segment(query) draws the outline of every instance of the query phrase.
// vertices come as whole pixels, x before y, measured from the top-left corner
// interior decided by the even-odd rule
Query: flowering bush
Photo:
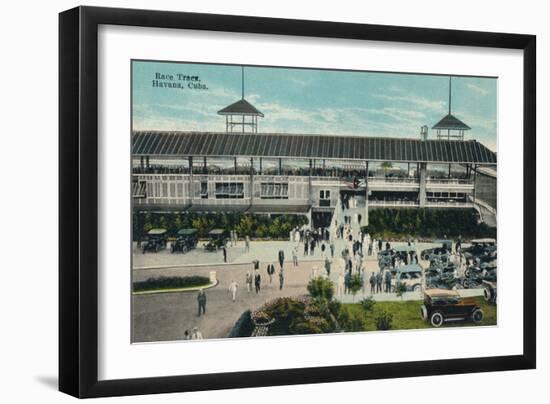
[[[263,325],[272,323],[274,319],[267,314],[266,312],[262,311],[255,311],[251,313],[251,318],[254,323],[258,325]]]

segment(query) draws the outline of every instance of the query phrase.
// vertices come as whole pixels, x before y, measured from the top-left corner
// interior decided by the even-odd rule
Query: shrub
[[[315,334],[324,333],[332,331],[328,321],[321,317],[311,317],[307,319],[297,319],[290,324],[289,330],[291,334]]]
[[[169,289],[174,289],[205,286],[209,284],[211,280],[207,277],[199,276],[186,276],[182,277],[164,277],[150,278],[144,281],[134,282],[133,287],[134,292]]]
[[[305,303],[294,298],[290,298],[284,297],[268,303],[262,309],[265,313],[276,320],[274,324],[269,329],[269,335],[289,335],[290,325],[297,319],[304,317]]]
[[[455,238],[461,235],[463,239],[483,237],[496,237],[496,229],[488,227],[485,223],[478,223],[478,213],[473,209],[431,209],[427,208],[397,209],[386,208],[369,211],[369,225],[363,228],[363,232],[369,232],[374,238],[386,240],[395,239],[406,240],[411,233],[422,238],[435,238],[445,236]]]
[[[392,328],[393,316],[391,313],[387,313],[386,311],[382,311],[375,319],[376,329],[379,330],[389,330]]]
[[[244,337],[250,337],[254,329],[254,325],[251,318],[251,311],[246,309],[239,318],[232,328],[228,336],[229,338]]]
[[[376,303],[376,302],[372,296],[370,296],[366,298],[361,300],[359,303],[364,311],[367,312],[368,312],[372,311]]]
[[[317,277],[310,280],[307,286],[307,289],[311,297],[315,299],[319,299],[332,300],[334,293],[334,288],[333,283],[330,279],[323,277]]]
[[[287,238],[291,229],[301,227],[309,222],[307,217],[302,215],[283,215],[271,216],[258,214],[254,215],[242,213],[202,213],[196,212],[168,213],[134,212],[132,221],[133,233],[133,240],[140,240],[151,228],[167,228],[168,236],[173,237],[181,228],[194,228],[198,230],[199,237],[206,237],[209,231],[215,228],[221,228],[227,231],[236,230],[239,236],[279,238]]]
[[[365,327],[364,326],[364,318],[356,312],[351,310],[347,306],[342,306],[339,313],[338,320],[340,326],[343,330],[352,332],[359,331],[363,331]]]

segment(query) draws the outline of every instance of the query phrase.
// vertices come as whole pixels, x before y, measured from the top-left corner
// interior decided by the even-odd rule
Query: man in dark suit
[[[205,315],[206,303],[207,300],[206,295],[203,289],[200,289],[197,296],[198,308],[198,315],[200,318],[202,312],[203,315]]]
[[[254,276],[255,289],[256,293],[259,293],[261,284],[261,277],[259,271],[256,271],[255,278]]]
[[[284,260],[285,259],[284,252],[283,250],[279,250],[278,255],[278,259],[280,266],[281,270],[283,268]]]

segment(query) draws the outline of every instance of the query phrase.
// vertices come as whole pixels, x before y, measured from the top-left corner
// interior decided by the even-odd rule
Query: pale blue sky
[[[245,67],[245,98],[266,115],[259,119],[259,132],[273,132],[418,138],[421,125],[432,127],[448,112],[448,76],[379,73],[257,67]],[[225,118],[216,112],[241,98],[241,67],[237,66],[133,61],[133,128],[140,130],[225,131]],[[496,102],[497,78],[453,77],[452,113],[473,129],[466,133],[466,139],[475,139],[496,151]],[[200,76],[201,83],[207,86],[208,90],[188,89],[186,81],[172,81],[184,84],[184,89],[156,88],[152,85],[156,73],[176,75]],[[435,137],[435,131],[430,130],[430,138]]]

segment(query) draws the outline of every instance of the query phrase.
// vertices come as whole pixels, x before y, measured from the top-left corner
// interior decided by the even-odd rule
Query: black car
[[[435,263],[432,263],[425,273],[426,285],[427,289],[435,288],[448,289],[452,289],[458,286],[460,281],[457,275],[457,269],[454,264],[448,263],[443,265],[439,265]]]
[[[441,327],[445,322],[461,320],[470,320],[475,323],[479,323],[483,320],[484,314],[473,298],[469,297],[464,298],[460,296],[456,290],[433,289],[425,290],[424,297],[424,303],[421,307],[421,315],[423,319],[430,322],[433,327]]]
[[[157,252],[162,249],[165,249],[167,245],[167,233],[166,229],[162,229],[151,229],[147,234],[145,238],[141,243],[142,252],[150,251]]]
[[[434,248],[425,249],[421,251],[421,258],[427,261],[430,261],[437,258],[446,261],[449,253],[452,251],[452,246],[453,240],[435,240],[434,243],[442,245]]]
[[[228,237],[228,232],[222,229],[212,229],[208,234],[209,241],[205,245],[205,249],[208,251],[215,251],[222,247],[226,244]]]
[[[196,248],[198,241],[198,233],[196,229],[182,229],[177,232],[176,240],[171,243],[171,253],[180,252],[184,253],[192,249]]]
[[[477,257],[496,257],[496,252],[497,248],[495,239],[476,239],[471,241],[470,246],[462,249],[462,253],[468,258]]]
[[[497,278],[497,267],[495,266],[485,267],[475,266],[471,266],[466,269],[464,278],[462,281],[462,286],[466,289],[471,288],[475,288],[483,284],[483,281],[496,282]]]

